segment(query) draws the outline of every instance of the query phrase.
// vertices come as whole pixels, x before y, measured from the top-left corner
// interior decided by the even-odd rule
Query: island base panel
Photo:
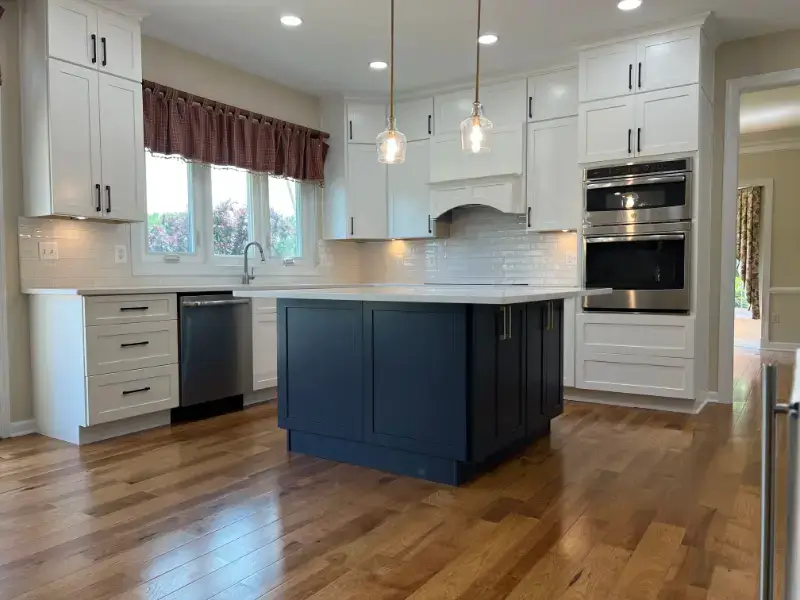
[[[542,425],[540,430],[518,441],[480,462],[464,462],[360,442],[300,431],[287,431],[287,449],[292,452],[305,454],[325,459],[388,472],[454,486],[458,486],[491,469],[519,453],[538,440],[550,434],[550,421]]]

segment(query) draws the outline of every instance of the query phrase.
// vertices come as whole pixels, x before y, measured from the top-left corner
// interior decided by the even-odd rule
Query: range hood
[[[475,179],[431,185],[430,204],[432,218],[437,219],[456,208],[461,208],[473,206],[487,206],[504,213],[515,214],[525,214],[526,206],[524,179],[518,176],[506,176],[481,179]]]

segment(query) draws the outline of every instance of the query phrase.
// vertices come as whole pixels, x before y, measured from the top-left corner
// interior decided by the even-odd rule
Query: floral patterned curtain
[[[751,308],[752,316],[755,320],[760,319],[759,272],[760,250],[759,252],[760,218],[763,190],[759,186],[739,189],[737,208],[736,257],[739,262],[740,275],[744,284],[746,298]]]

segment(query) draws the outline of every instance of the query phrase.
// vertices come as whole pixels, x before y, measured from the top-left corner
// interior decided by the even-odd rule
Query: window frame
[[[194,254],[162,254],[149,252],[147,239],[148,231],[147,222],[131,224],[131,244],[134,275],[219,276],[235,276],[243,272],[244,256],[218,256],[214,254],[213,241],[213,204],[211,178],[211,165],[186,161],[189,174],[189,199],[194,228]],[[256,249],[250,249],[250,265],[255,268],[256,277],[282,276],[287,277],[318,276],[317,268],[319,264],[317,245],[320,238],[319,226],[321,221],[319,217],[321,189],[313,184],[297,182],[299,198],[300,240],[302,257],[296,257],[287,265],[283,258],[272,257],[269,235],[269,175],[247,172],[252,238],[262,244],[267,260],[262,263]],[[166,257],[180,256],[178,261],[168,261]]]

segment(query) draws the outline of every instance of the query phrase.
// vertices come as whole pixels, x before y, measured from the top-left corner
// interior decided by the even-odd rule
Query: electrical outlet
[[[771,322],[774,324],[779,324],[780,322],[780,315],[778,314],[773,314],[771,318]]]
[[[118,264],[127,263],[128,259],[127,250],[127,246],[120,244],[114,245],[115,257],[115,263]]]
[[[566,265],[572,267],[577,265],[578,259],[577,254],[575,253],[567,253],[566,256]]]
[[[39,259],[43,261],[57,261],[59,257],[58,252],[58,244],[55,242],[39,242],[38,245],[39,255]]]

